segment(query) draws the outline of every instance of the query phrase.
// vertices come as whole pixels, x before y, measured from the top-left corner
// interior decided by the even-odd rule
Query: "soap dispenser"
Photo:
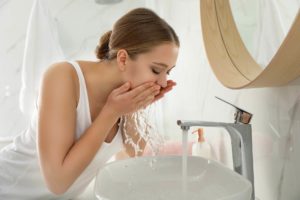
[[[197,133],[198,135],[198,141],[193,144],[192,149],[192,154],[193,156],[197,156],[204,157],[204,158],[211,159],[211,147],[209,143],[205,141],[203,128],[200,128],[196,130],[191,133]]]

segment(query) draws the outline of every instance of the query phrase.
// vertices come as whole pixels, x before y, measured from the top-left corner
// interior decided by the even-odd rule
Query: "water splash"
[[[154,170],[156,169],[155,165],[157,161],[157,160],[154,156],[153,159],[150,160],[149,165],[153,171]]]
[[[136,157],[139,153],[143,153],[143,151],[140,147],[142,141],[146,142],[149,146],[153,156],[158,155],[160,147],[164,145],[165,142],[163,137],[159,133],[154,124],[155,108],[153,104],[144,109],[141,109],[136,112],[131,114],[123,115],[121,119],[123,122],[121,129],[125,137],[125,144],[128,144],[132,146],[134,150]],[[136,142],[132,137],[132,136],[136,137],[137,135],[138,139]]]

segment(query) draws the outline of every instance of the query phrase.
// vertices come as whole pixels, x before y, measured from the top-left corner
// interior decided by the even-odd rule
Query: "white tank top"
[[[115,154],[124,148],[123,143],[120,126],[122,121],[119,122],[119,128],[116,135],[110,143],[103,143],[92,161],[72,185],[65,194],[58,196],[50,192],[45,184],[39,165],[39,162],[37,148],[37,109],[36,109],[28,129],[23,132],[14,139],[13,143],[0,150],[0,199],[18,200],[51,199],[69,199],[77,196],[84,191],[84,190],[95,176],[100,168]],[[76,70],[79,79],[80,93],[79,101],[77,107],[76,132],[76,138],[78,139],[91,124],[91,118],[87,91],[84,77],[80,67],[77,62],[68,61]]]

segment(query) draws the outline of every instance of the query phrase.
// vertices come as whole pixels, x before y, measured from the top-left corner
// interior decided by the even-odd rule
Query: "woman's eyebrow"
[[[159,65],[163,67],[168,68],[168,65],[164,63],[154,62],[152,63],[158,65]],[[171,69],[176,66],[174,65]]]

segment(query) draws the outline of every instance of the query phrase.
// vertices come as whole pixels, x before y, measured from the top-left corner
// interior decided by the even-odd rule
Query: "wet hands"
[[[121,86],[120,87],[113,90],[108,97],[106,102],[105,107],[106,108],[115,115],[119,117],[123,115],[133,113],[142,108],[146,107],[155,101],[156,101],[156,96],[160,94],[161,93],[160,86],[154,83],[149,82],[141,85],[130,90],[130,84],[126,83]]]

